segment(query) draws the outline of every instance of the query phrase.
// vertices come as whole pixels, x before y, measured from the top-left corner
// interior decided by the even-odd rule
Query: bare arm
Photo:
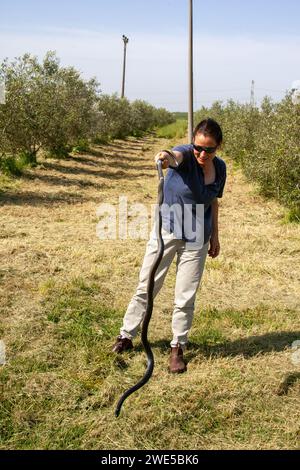
[[[208,253],[210,257],[215,258],[219,255],[220,251],[219,234],[218,220],[219,210],[219,203],[217,198],[215,198],[212,203],[212,231],[210,241],[210,245]]]
[[[212,234],[217,235],[218,235],[219,229],[218,223],[219,213],[219,203],[217,198],[215,198],[212,203]]]
[[[183,162],[183,155],[181,152],[177,151],[170,151],[174,158],[171,157],[167,152],[161,151],[155,157],[155,162],[157,162],[157,160],[163,160],[163,166],[162,164],[163,169],[170,167],[168,166],[175,167],[176,167],[176,164],[174,160],[176,160],[178,165]]]

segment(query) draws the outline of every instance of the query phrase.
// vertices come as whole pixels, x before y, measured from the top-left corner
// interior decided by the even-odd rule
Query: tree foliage
[[[300,104],[293,104],[291,95],[289,92],[280,103],[274,103],[269,97],[265,97],[262,102],[260,108],[246,104],[235,103],[231,100],[225,104],[216,101],[211,108],[201,108],[195,115],[197,122],[209,116],[217,120],[222,127],[224,134],[224,151],[242,166],[243,170],[247,177],[257,182],[264,195],[274,197],[300,215]]]
[[[120,99],[116,95],[110,96],[101,94],[98,83],[95,78],[87,81],[82,79],[80,73],[74,67],[62,67],[55,52],[49,51],[40,64],[36,57],[26,54],[10,62],[6,58],[0,65],[0,81],[5,83],[6,95],[5,104],[0,105],[0,167],[9,173],[14,167],[14,161],[21,158],[34,163],[39,149],[43,149],[46,154],[61,158],[73,148],[85,148],[91,140],[108,140],[114,138],[124,138],[129,135],[137,135],[147,130],[174,120],[172,114],[163,109],[157,109],[142,100],[131,103],[126,99]]]
[[[5,82],[6,94],[6,101],[0,108],[0,127],[1,131],[0,144],[0,150],[2,154],[14,156],[24,154],[35,159],[37,153],[40,148],[57,155],[62,154],[80,139],[92,136],[94,125],[97,120],[97,113],[94,105],[99,92],[97,83],[95,79],[87,81],[82,80],[79,73],[72,67],[65,68],[59,66],[59,61],[54,52],[48,52],[40,65],[37,58],[26,54],[11,63],[6,59],[0,66],[0,78]]]

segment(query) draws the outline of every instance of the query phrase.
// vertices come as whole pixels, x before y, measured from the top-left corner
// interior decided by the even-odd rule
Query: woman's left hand
[[[218,234],[212,234],[210,240],[210,247],[208,251],[208,255],[213,258],[215,258],[219,255],[220,251],[220,245],[219,241]]]

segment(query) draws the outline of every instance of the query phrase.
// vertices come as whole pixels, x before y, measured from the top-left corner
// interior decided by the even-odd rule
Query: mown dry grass
[[[228,184],[220,207],[221,256],[215,260],[208,260],[197,302],[195,319],[186,356],[189,361],[187,374],[171,377],[167,371],[175,270],[172,265],[164,286],[156,301],[149,333],[157,363],[152,379],[145,387],[127,400],[118,422],[114,417],[114,409],[119,396],[143,374],[146,359],[138,339],[136,351],[117,357],[109,351],[118,332],[122,316],[135,289],[146,240],[101,241],[96,236],[96,207],[104,201],[118,205],[119,195],[126,195],[129,202],[140,202],[149,205],[156,202],[157,177],[153,163],[155,151],[169,146],[171,142],[151,137],[95,147],[93,153],[74,156],[64,160],[44,160],[40,166],[13,183],[3,180],[0,195],[1,227],[0,305],[1,321],[0,339],[6,341],[7,363],[0,368],[0,449],[295,449],[299,447],[299,414],[300,368],[291,361],[291,343],[300,338],[299,307],[299,225],[283,223],[284,210],[274,202],[263,200],[228,158]]]

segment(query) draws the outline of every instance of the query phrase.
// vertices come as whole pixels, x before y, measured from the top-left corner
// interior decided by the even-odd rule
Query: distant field
[[[174,112],[173,115],[177,118],[175,119],[179,119],[188,120],[188,113],[186,112]]]
[[[161,137],[169,139],[180,139],[186,136],[187,134],[187,121],[183,119],[178,119],[177,121],[171,124],[162,127],[158,129],[157,134],[160,138]]]

